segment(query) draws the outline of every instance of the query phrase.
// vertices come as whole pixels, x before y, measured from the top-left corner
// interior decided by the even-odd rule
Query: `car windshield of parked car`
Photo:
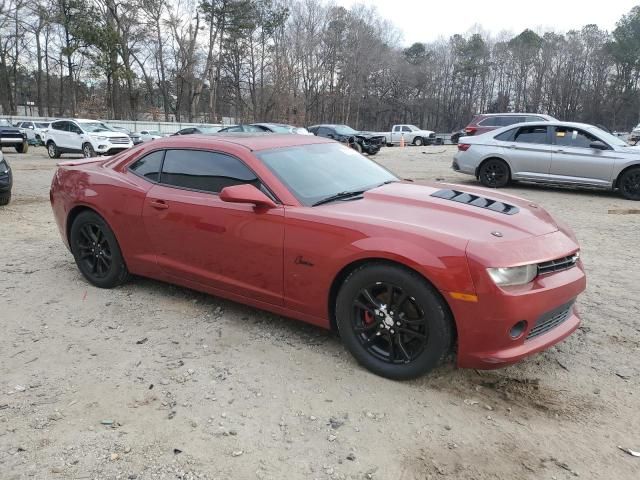
[[[154,136],[162,136],[161,132],[153,130],[147,132],[147,135]]]
[[[39,123],[35,123],[35,126],[38,128],[45,128],[49,125],[47,123],[43,123],[37,122]]]
[[[337,143],[317,144],[274,149],[257,152],[257,155],[270,170],[285,184],[301,203],[308,206],[328,197],[343,192],[348,192],[369,190],[387,182],[399,181],[397,177],[373,161],[368,159],[352,149]]]
[[[222,127],[213,127],[205,126],[203,127],[198,127],[198,130],[205,134],[214,133],[218,132],[221,128]]]
[[[339,125],[335,126],[335,131],[340,135],[353,135],[359,132],[357,132],[357,131],[348,126],[344,125]]]
[[[626,142],[620,138],[605,131],[596,127],[593,127],[589,130],[605,142],[612,146],[625,147],[631,146]]]
[[[291,133],[294,127],[283,125],[269,124],[265,126],[270,130],[276,133]]]
[[[421,131],[419,130],[421,129],[416,126],[412,125],[408,125],[409,129],[412,131]]]
[[[110,132],[114,131],[106,125],[100,122],[79,122],[78,124],[82,129],[84,131],[90,133]]]

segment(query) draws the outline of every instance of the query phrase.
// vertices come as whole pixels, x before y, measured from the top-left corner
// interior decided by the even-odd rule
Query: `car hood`
[[[6,126],[0,125],[0,133],[21,133],[21,130],[17,127],[10,126]]]
[[[350,217],[349,220],[377,224],[382,227],[397,228],[418,232],[423,230],[440,233],[471,241],[510,241],[549,234],[558,230],[558,224],[544,209],[526,200],[513,196],[497,193],[493,190],[441,183],[435,184],[419,184],[407,182],[397,182],[366,191],[362,199],[356,200],[334,202],[321,207],[339,217]],[[514,214],[507,214],[445,198],[440,198],[433,195],[445,191],[453,191],[471,194],[470,200],[479,197],[504,203],[516,208],[511,210]]]

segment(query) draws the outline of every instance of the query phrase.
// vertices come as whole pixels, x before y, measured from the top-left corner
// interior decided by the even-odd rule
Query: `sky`
[[[640,4],[640,0],[537,0],[533,1],[503,0],[456,0],[450,1],[434,0],[333,0],[336,4],[349,7],[357,2],[369,6],[375,6],[382,16],[392,22],[403,34],[403,41],[407,45],[417,42],[428,42],[436,40],[441,36],[447,38],[456,33],[466,33],[480,25],[482,30],[495,34],[505,31],[510,31],[517,34],[526,28],[545,31],[551,30],[562,33],[572,29],[578,29],[588,24],[597,24],[600,28],[611,31],[615,28],[615,23],[634,6]]]

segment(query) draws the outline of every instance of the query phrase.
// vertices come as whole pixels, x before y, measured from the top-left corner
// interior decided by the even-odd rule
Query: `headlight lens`
[[[107,139],[107,137],[103,136],[94,136],[92,137],[99,141],[106,141]]]
[[[537,264],[532,264],[516,267],[494,268],[488,268],[487,270],[494,283],[499,286],[504,286],[523,285],[531,282],[537,275],[537,271],[538,269]]]
[[[0,160],[0,174],[7,174],[9,170],[8,164],[3,160]]]

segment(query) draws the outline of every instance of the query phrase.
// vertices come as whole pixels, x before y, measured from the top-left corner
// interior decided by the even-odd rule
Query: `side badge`
[[[501,237],[504,235],[501,232],[497,231],[492,231],[491,234],[496,237]]]

